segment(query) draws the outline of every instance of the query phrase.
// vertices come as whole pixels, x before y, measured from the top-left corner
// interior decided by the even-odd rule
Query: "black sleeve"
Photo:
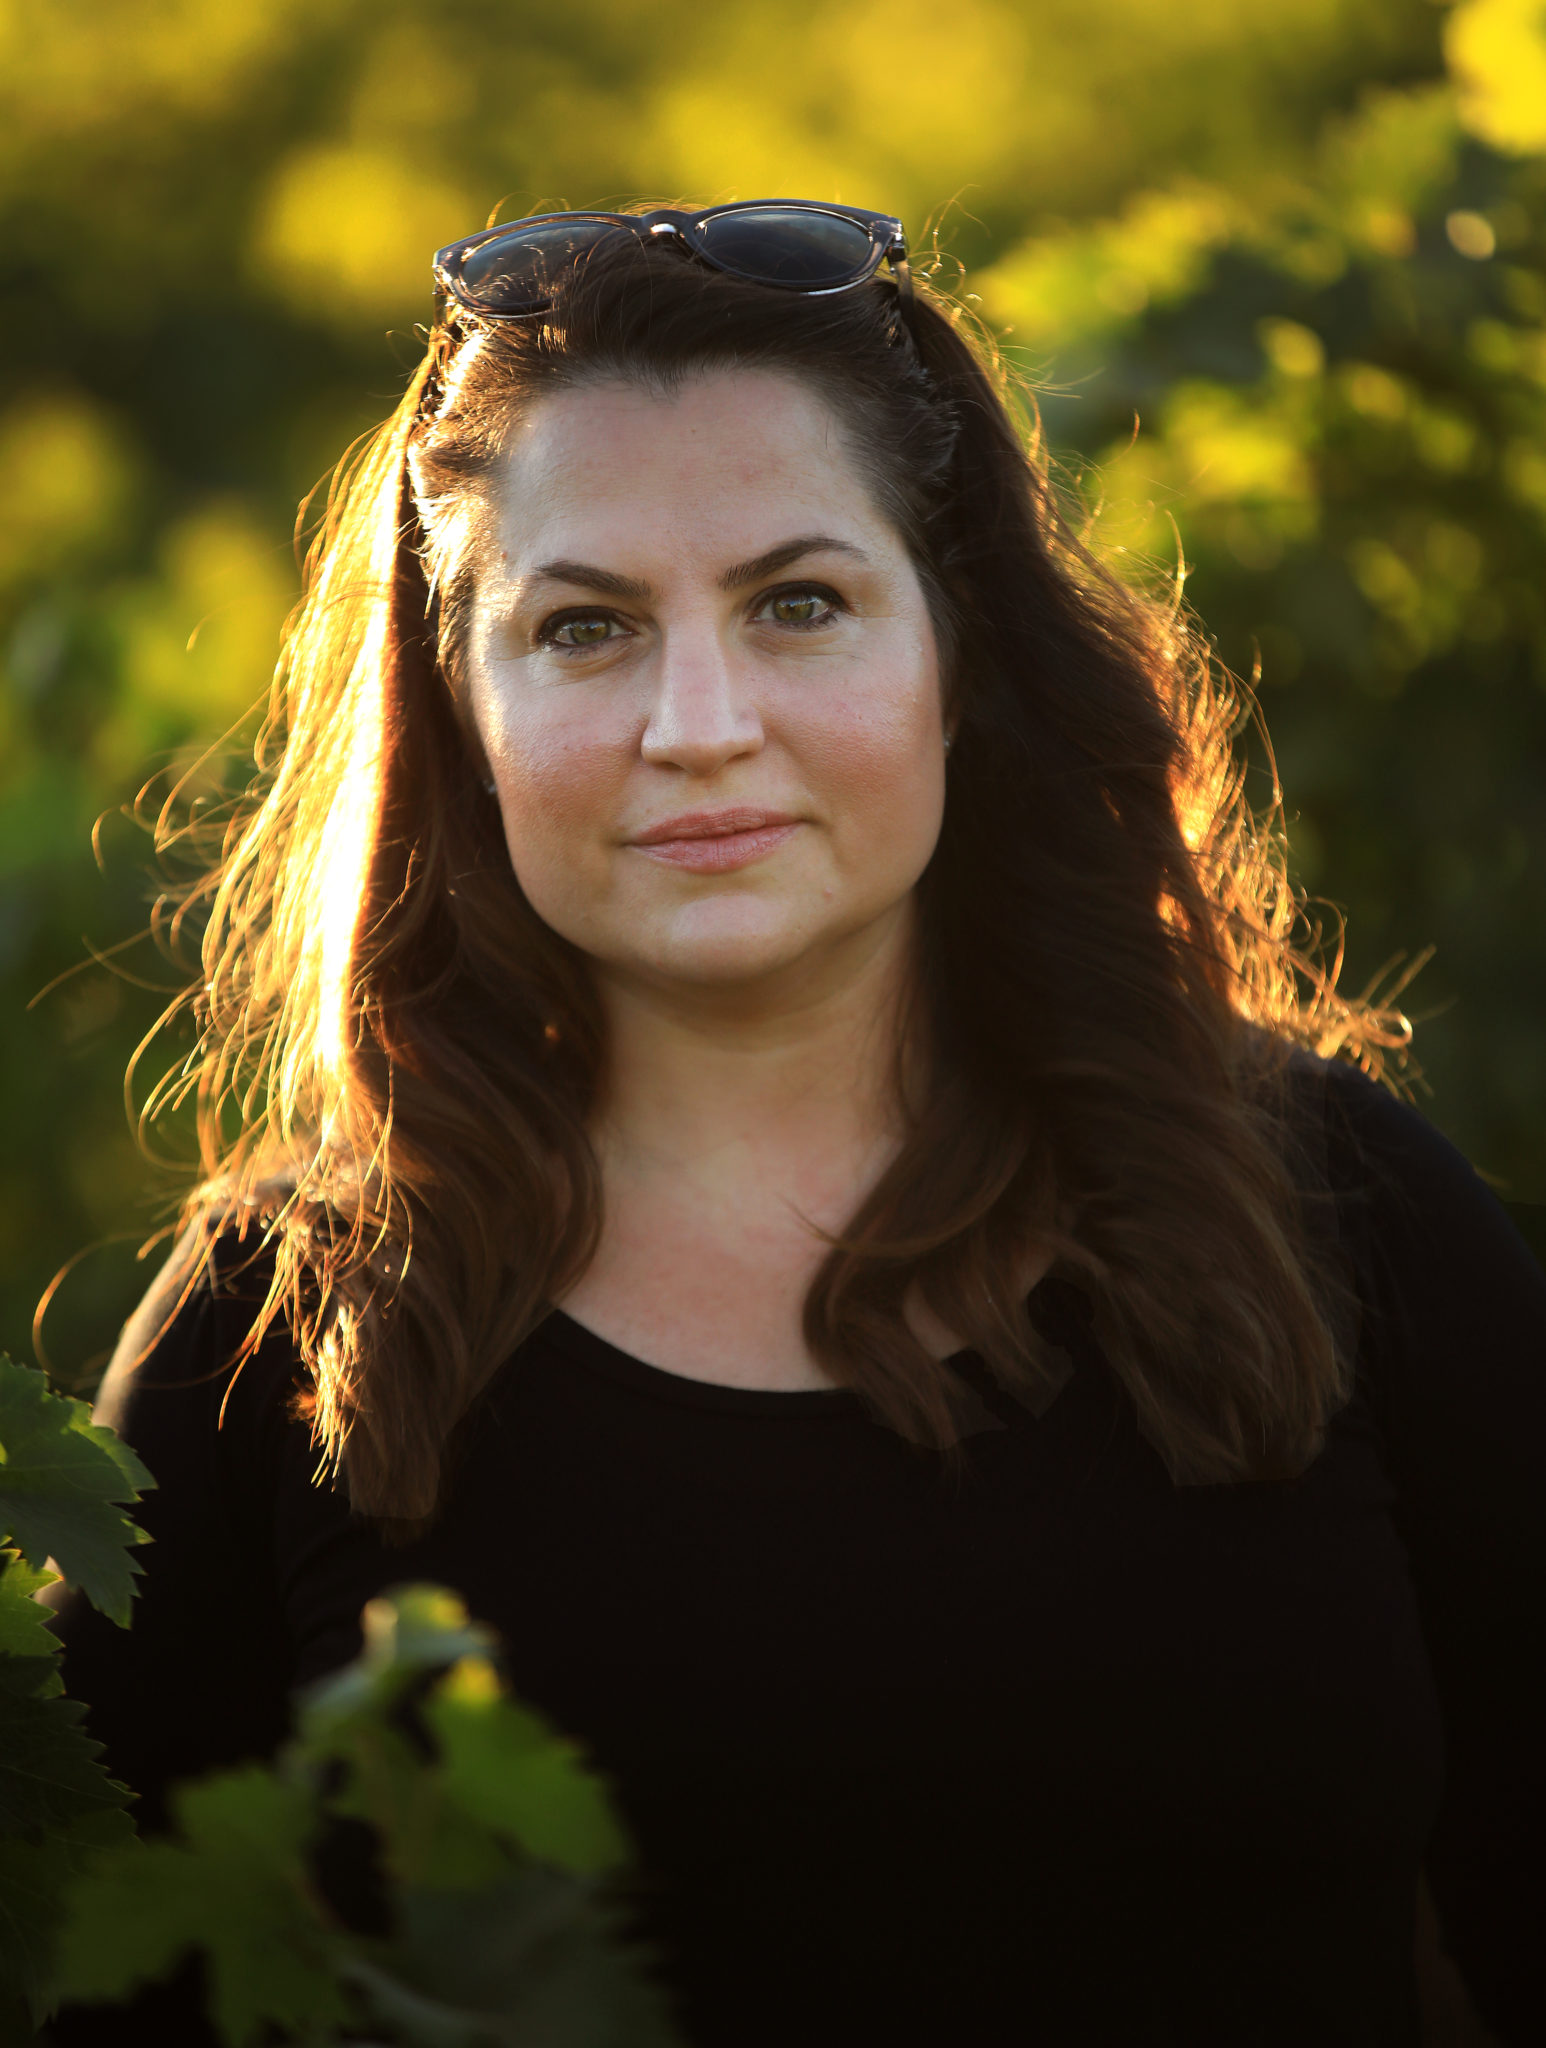
[[[268,1274],[252,1261],[255,1239],[217,1238],[210,1267],[178,1306],[194,1240],[191,1233],[181,1241],[125,1330],[100,1391],[94,1415],[128,1440],[157,1481],[136,1513],[152,1540],[135,1553],[143,1571],[128,1630],[120,1629],[73,1592],[57,1600],[66,1691],[88,1705],[88,1728],[106,1746],[105,1764],[142,1796],[135,1816],[143,1828],[162,1825],[167,1784],[242,1760],[270,1754],[285,1733],[288,1709],[287,1656],[272,1567],[273,1490],[279,1460],[307,1430],[285,1416],[296,1364],[284,1321],[256,1357],[234,1375],[229,1363],[267,1288]]]
[[[1398,1501],[1392,1512],[1408,1554],[1445,1723],[1445,1791],[1424,1861],[1446,1945],[1483,2020],[1509,2046],[1546,2041],[1546,1309],[1546,1278],[1495,1196],[1459,1152],[1418,1113],[1348,1068],[1331,1079],[1329,1125],[1344,1187],[1347,1233],[1363,1299],[1362,1360]]]

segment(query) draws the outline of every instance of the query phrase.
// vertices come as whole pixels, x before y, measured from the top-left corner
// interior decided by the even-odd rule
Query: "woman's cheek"
[[[893,808],[901,805],[909,816],[920,803],[926,810],[943,796],[943,736],[937,692],[931,677],[903,690],[856,686],[833,694],[828,715],[809,720],[801,748],[816,780],[836,806],[865,812],[887,810],[893,825],[903,822]]]
[[[508,809],[520,820],[569,836],[607,837],[622,815],[622,791],[632,756],[631,737],[604,708],[561,697],[557,691],[505,712],[490,761]]]

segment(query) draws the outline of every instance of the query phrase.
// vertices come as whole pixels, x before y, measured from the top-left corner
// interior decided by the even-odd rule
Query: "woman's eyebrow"
[[[868,557],[854,544],[839,538],[818,534],[812,534],[795,538],[727,570],[718,579],[721,589],[734,590],[779,572],[807,554],[822,552],[836,552],[848,555],[861,563],[868,563]]]
[[[721,589],[736,590],[780,571],[808,554],[838,552],[866,564],[869,558],[855,544],[834,536],[813,534],[796,537],[724,571],[717,580]],[[631,601],[648,602],[657,594],[648,581],[570,559],[558,559],[538,566],[529,573],[531,581],[556,582]]]
[[[572,560],[562,559],[540,565],[529,573],[532,581],[552,581],[625,599],[643,602],[655,596],[654,588],[647,581]]]

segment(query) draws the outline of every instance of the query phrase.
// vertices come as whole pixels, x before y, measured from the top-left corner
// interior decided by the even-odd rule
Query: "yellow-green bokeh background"
[[[59,1265],[84,1250],[49,1311],[44,1340],[62,1378],[86,1385],[147,1275],[133,1260],[179,1183],[177,1131],[153,1168],[128,1132],[123,1067],[177,976],[148,943],[39,990],[145,925],[150,846],[125,811],[148,776],[191,759],[263,693],[295,578],[294,506],[354,435],[389,410],[416,351],[431,249],[503,209],[787,193],[894,209],[1041,384],[1053,451],[1101,512],[1096,533],[1136,575],[1163,575],[1184,549],[1189,595],[1237,672],[1259,660],[1300,881],[1348,911],[1348,982],[1435,946],[1411,995],[1432,1115],[1521,1206],[1546,1199],[1546,0],[954,0],[735,0],[718,8],[531,0],[0,0],[0,192],[6,371],[0,394],[0,1345],[28,1357],[31,1308]],[[139,1097],[176,1049],[149,1055]]]

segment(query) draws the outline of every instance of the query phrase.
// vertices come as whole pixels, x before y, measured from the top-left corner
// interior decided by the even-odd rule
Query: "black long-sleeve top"
[[[386,1549],[313,1474],[317,1457],[284,1406],[297,1366],[283,1325],[227,1396],[229,1359],[267,1285],[252,1244],[221,1240],[214,1271],[137,1371],[112,1374],[98,1411],[131,1441],[160,1483],[140,1512],[154,1539],[130,1633],[77,1606],[65,1616],[67,1682],[153,1821],[166,1781],[274,1747],[291,1690],[353,1654],[361,1605],[383,1585],[422,1577],[451,1584],[501,1636],[514,1688],[582,1742],[611,1781],[640,1851],[642,1927],[661,1945],[688,2038],[700,2048],[1127,2043],[1410,2048],[1419,2040],[1413,1909],[1425,1865],[1447,1946],[1487,2026],[1511,2048],[1546,2040],[1546,1281],[1485,1184],[1424,1119],[1346,1067],[1314,1069],[1340,1236],[1361,1298],[1357,1391],[1302,1479],[1282,1484],[1176,1487],[1095,1340],[1084,1295],[1057,1276],[1036,1288],[1032,1314],[1074,1369],[1039,1418],[1001,1395],[970,1353],[951,1362],[983,1403],[962,1478],[876,1422],[847,1391],[760,1392],[705,1384],[631,1357],[555,1311],[489,1387],[444,1519],[412,1549]]]

